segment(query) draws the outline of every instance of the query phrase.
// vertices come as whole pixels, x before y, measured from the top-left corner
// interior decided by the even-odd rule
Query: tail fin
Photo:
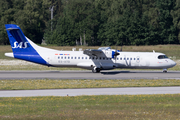
[[[25,54],[30,53],[28,52],[32,53],[36,52],[33,48],[29,43],[21,30],[19,26],[12,24],[7,24],[5,25],[7,33],[9,38],[13,53],[19,53],[23,54],[21,53]]]
[[[14,57],[14,58],[21,59],[37,63],[42,64],[46,64],[46,62],[38,53],[32,45],[32,44],[35,45],[34,43],[27,38],[25,36],[22,31],[18,25],[11,24],[7,24],[5,25],[8,36],[8,38],[9,38],[13,53]]]

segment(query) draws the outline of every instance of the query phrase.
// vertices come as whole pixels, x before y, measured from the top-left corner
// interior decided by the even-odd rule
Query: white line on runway
[[[130,95],[147,94],[176,94],[180,93],[180,87],[130,87],[128,88],[97,88],[79,89],[59,89],[41,90],[4,90],[0,91],[0,97],[24,97],[41,96],[73,96],[90,95]]]

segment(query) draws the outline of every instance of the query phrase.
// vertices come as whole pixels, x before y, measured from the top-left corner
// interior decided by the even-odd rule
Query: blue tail
[[[24,60],[37,63],[42,64],[46,64],[46,62],[39,54],[29,42],[31,42],[27,40],[27,39],[18,25],[11,24],[7,24],[5,25],[8,36],[8,38],[9,38],[13,53],[14,57],[15,58]]]

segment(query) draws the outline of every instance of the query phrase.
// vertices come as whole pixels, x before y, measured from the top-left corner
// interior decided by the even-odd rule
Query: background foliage
[[[28,37],[36,43],[41,43],[42,39],[46,40],[47,44],[56,44],[60,46],[87,45],[100,45],[104,46],[117,45],[145,45],[168,44],[180,44],[180,13],[179,15],[180,7],[180,0],[2,0],[0,3],[0,44],[9,44],[4,25],[7,24],[18,24],[21,28],[26,36]],[[54,17],[52,21],[49,8],[54,6]]]

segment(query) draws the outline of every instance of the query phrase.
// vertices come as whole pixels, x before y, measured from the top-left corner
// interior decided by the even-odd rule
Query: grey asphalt
[[[62,89],[44,90],[12,90],[0,91],[0,97],[24,97],[41,96],[73,96],[90,95],[130,95],[147,94],[176,94],[180,93],[180,87],[132,87],[130,88],[100,88],[82,89]]]
[[[93,73],[90,71],[0,71],[0,80],[7,79],[180,79],[180,71],[168,71],[168,73],[164,73],[161,71],[137,71],[133,70],[135,71],[104,71],[100,73]],[[42,96],[67,96],[92,95],[123,95],[127,94],[127,95],[148,94],[176,94],[180,93],[180,87],[132,87],[128,88],[102,88],[82,89],[63,89],[43,90],[0,90],[0,97],[23,97]]]
[[[163,71],[138,71],[134,70],[128,71],[120,71],[122,70],[116,71],[103,71],[100,73],[93,73],[90,71],[87,70],[83,71],[0,71],[0,80],[5,79],[180,79],[180,71],[169,71],[166,73],[161,72]]]

